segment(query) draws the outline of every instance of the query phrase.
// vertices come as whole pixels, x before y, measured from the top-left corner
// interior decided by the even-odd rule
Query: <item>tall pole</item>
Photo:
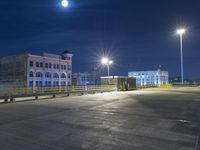
[[[180,35],[180,42],[181,56],[181,80],[182,86],[184,83],[184,71],[183,58],[183,37],[181,33]]]
[[[108,64],[108,76],[110,76],[110,64]]]

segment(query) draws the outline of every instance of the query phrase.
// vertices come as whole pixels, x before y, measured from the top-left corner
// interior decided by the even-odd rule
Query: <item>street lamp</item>
[[[184,83],[184,72],[183,59],[183,34],[187,31],[183,28],[181,28],[177,30],[177,33],[180,37],[180,43],[181,57],[181,82],[183,86]]]
[[[101,62],[103,65],[107,65],[108,71],[108,76],[110,76],[110,65],[113,64],[113,61],[108,59],[109,58],[103,57],[105,58],[102,58]]]

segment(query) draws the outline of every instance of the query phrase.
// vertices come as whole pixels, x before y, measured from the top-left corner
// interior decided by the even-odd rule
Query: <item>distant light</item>
[[[183,28],[181,28],[177,30],[177,34],[183,34],[187,31]]]
[[[62,0],[61,4],[62,4],[63,7],[68,7],[69,3],[69,1],[67,0]]]
[[[104,64],[108,64],[109,61],[108,58],[104,58],[106,57],[102,58],[101,63]]]
[[[110,59],[109,64],[113,64],[113,61],[111,60]]]

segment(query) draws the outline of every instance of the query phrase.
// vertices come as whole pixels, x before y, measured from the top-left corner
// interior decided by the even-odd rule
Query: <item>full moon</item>
[[[63,7],[68,7],[69,3],[69,1],[67,0],[62,0],[61,4],[62,4]]]

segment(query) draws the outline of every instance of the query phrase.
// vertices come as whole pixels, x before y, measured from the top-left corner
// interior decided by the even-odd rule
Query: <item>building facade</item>
[[[160,70],[150,71],[132,71],[128,72],[128,76],[130,77],[134,77],[136,78],[136,82],[137,86],[159,86],[163,84],[169,84],[169,76],[168,71],[163,71],[159,69]]]
[[[73,73],[72,84],[75,85],[79,86],[92,85],[99,85],[100,83],[100,76],[96,76],[95,74],[91,73]]]
[[[93,85],[94,84],[91,79],[91,74],[87,73],[73,73],[72,82],[72,84],[76,86],[77,85],[78,86]]]
[[[101,83],[101,78],[100,80],[101,74],[101,69],[97,67],[93,67],[91,71],[82,73],[73,73],[72,84],[75,85],[81,86],[90,85],[100,85]]]
[[[46,53],[45,53],[41,56],[29,54],[25,54],[13,56],[10,56],[4,57],[0,59],[0,85],[5,87],[42,87],[63,86],[72,85],[72,60],[73,54],[68,51],[64,51],[61,55],[57,55]]]

